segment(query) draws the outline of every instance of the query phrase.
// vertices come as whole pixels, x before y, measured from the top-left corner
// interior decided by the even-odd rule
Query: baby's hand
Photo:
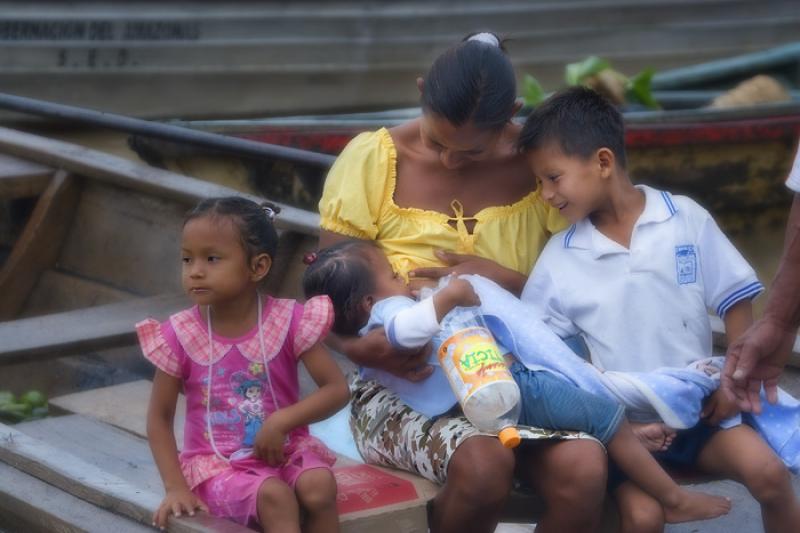
[[[481,305],[480,297],[476,294],[472,285],[464,279],[453,277],[449,282],[447,286],[441,290],[445,293],[450,301],[456,306],[469,307]]]
[[[263,460],[272,467],[281,465],[285,461],[284,452],[284,446],[286,438],[286,430],[283,429],[278,411],[265,420],[255,439],[254,447],[255,455]]]
[[[169,490],[166,494],[159,507],[153,515],[153,524],[163,530],[167,525],[168,516],[171,514],[179,518],[184,512],[190,516],[194,515],[196,510],[200,510],[208,512],[207,506],[195,495],[188,488],[184,488]]]

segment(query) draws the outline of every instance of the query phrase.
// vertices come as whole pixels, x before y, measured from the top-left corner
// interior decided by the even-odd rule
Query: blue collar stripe
[[[722,318],[732,306],[740,301],[748,298],[752,298],[764,290],[764,286],[758,280],[738,290],[731,294],[721,302],[717,309],[717,315]]]
[[[574,223],[570,228],[565,235],[564,240],[564,248],[569,248],[571,239],[575,232],[577,227]]]
[[[677,210],[672,201],[669,194],[665,191],[661,191],[661,194],[664,201],[670,213],[670,215],[674,215],[677,211]]]

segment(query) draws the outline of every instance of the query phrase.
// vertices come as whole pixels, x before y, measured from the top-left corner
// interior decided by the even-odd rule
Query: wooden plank
[[[103,152],[6,128],[0,128],[0,151],[20,157],[34,160],[99,180],[160,197],[169,198],[190,205],[209,197],[234,195],[247,197],[255,201],[262,201],[260,197],[239,192],[229,188],[167,171],[154,168]],[[280,203],[281,213],[276,219],[276,226],[308,234],[318,234],[319,215]]]
[[[108,532],[121,533],[141,533],[152,532],[152,528],[99,508],[40,480],[0,462],[0,528],[29,533],[46,533],[56,531],[60,533]]]
[[[122,290],[114,286],[60,270],[48,270],[43,272],[30,294],[17,318],[23,318],[56,313],[127,301],[141,296],[129,290]],[[164,294],[177,291],[163,291]],[[105,261],[97,261],[103,265]]]
[[[55,169],[29,161],[17,158],[4,154],[0,154],[0,199],[6,199],[38,196],[45,190],[53,175]]]
[[[132,344],[136,342],[134,324],[145,317],[165,318],[170,314],[186,307],[187,301],[185,295],[167,295],[155,297],[136,299],[124,302],[55,314],[28,318],[0,324],[0,365],[28,361],[34,358],[41,360],[75,354],[83,352]]]
[[[58,170],[47,189],[39,199],[29,220],[0,273],[0,293],[3,297],[0,301],[0,320],[12,318],[18,313],[42,272],[52,267],[56,260],[63,241],[73,217],[79,198],[79,188],[76,180],[65,171]]]
[[[0,424],[0,460],[24,472],[100,507],[131,518],[143,524],[151,524],[152,514],[162,500],[160,495],[132,484],[120,477],[105,471],[73,455],[6,425]],[[242,533],[249,530],[230,521],[201,513],[195,517],[169,517],[169,530],[177,532],[193,532]]]
[[[129,432],[140,437],[146,438],[146,419],[148,403],[152,386],[151,382],[147,380],[139,380],[130,383],[75,393],[51,399],[50,405],[61,410],[90,417]],[[182,448],[185,417],[185,397],[180,393],[176,410],[174,430],[179,449]]]

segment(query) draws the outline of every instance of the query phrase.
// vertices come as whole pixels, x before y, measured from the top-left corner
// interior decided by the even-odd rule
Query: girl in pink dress
[[[330,468],[336,458],[319,440],[311,437],[306,425],[335,413],[348,402],[349,393],[344,377],[322,342],[334,317],[329,299],[316,297],[304,304],[259,294],[258,287],[270,269],[278,238],[271,220],[275,210],[239,197],[204,200],[187,215],[182,232],[182,283],[196,306],[175,314],[162,324],[149,318],[136,326],[143,353],[156,367],[147,421],[149,443],[167,492],[154,517],[154,524],[164,529],[168,515],[194,514],[196,508],[268,531],[300,532],[300,508],[305,512],[304,531],[338,531],[335,479]],[[183,449],[179,455],[173,430],[175,405],[182,388],[186,397],[186,418]],[[319,388],[300,401],[297,366],[300,359]]]

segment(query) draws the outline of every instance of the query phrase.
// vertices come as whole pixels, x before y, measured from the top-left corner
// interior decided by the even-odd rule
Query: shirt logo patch
[[[694,245],[681,245],[675,247],[676,268],[677,276],[677,280],[679,284],[688,284],[696,282],[697,261]]]

